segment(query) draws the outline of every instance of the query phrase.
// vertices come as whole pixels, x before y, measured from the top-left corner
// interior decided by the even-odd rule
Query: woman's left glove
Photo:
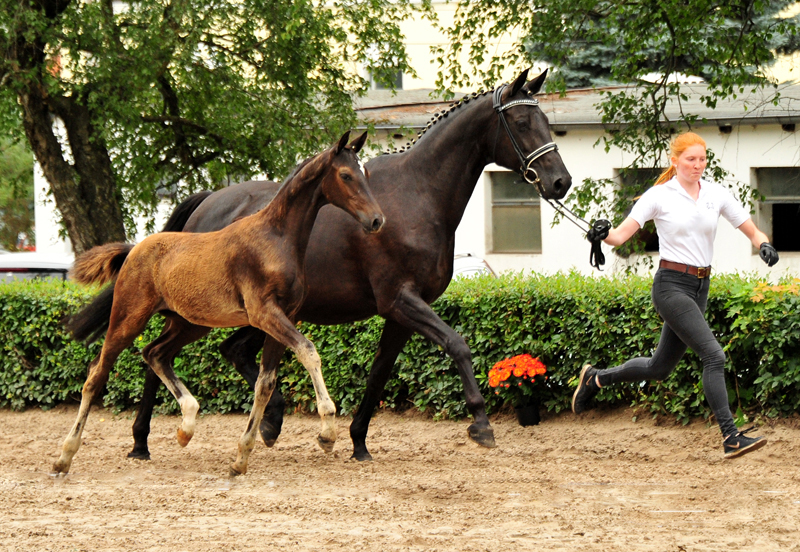
[[[759,254],[761,259],[770,267],[771,267],[777,263],[779,259],[778,251],[769,242],[765,242],[760,245],[760,250]]]

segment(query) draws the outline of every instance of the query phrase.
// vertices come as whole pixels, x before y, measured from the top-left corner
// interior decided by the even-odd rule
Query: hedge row
[[[544,406],[555,413],[567,409],[580,367],[587,361],[601,367],[616,365],[631,357],[649,355],[658,341],[661,324],[650,303],[650,278],[630,276],[598,279],[572,273],[549,276],[508,274],[496,279],[482,278],[455,281],[434,305],[436,312],[465,338],[472,350],[475,373],[491,413],[509,406],[489,388],[486,374],[495,362],[523,352],[538,356],[548,366],[548,383],[540,390]],[[716,276],[712,281],[707,318],[727,353],[726,374],[732,408],[741,420],[748,414],[779,416],[795,413],[800,405],[800,302],[798,280],[787,280],[771,287],[750,276]],[[98,292],[68,283],[37,282],[0,285],[0,406],[21,409],[32,405],[47,408],[62,402],[79,400],[88,362],[99,352],[100,343],[86,348],[63,333],[59,321]],[[383,408],[398,409],[413,407],[442,419],[466,416],[461,383],[452,362],[438,347],[415,335],[400,356],[382,401]],[[303,325],[301,329],[317,345],[331,395],[343,415],[352,413],[359,403],[383,323],[377,317],[357,324],[334,326]],[[176,362],[176,372],[197,397],[204,412],[249,411],[251,392],[242,378],[219,356],[218,345],[232,330],[215,330],[206,338],[186,348]],[[684,422],[710,415],[703,395],[700,360],[690,351],[667,381],[621,385],[603,390],[597,400],[610,405],[635,404],[655,414],[669,414]],[[156,315],[146,331],[118,361],[111,375],[103,401],[117,410],[135,407],[140,396],[145,366],[140,355],[141,348],[157,336],[163,321]],[[314,409],[313,387],[303,367],[287,352],[278,376],[290,409]],[[160,412],[177,412],[177,405],[162,386]]]

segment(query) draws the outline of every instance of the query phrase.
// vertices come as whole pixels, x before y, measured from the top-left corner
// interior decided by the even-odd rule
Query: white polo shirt
[[[724,216],[736,229],[748,220],[751,216],[724,186],[701,179],[699,196],[697,202],[685,191],[675,177],[661,185],[653,186],[644,193],[634,206],[629,216],[635,220],[641,228],[649,220],[654,220],[659,239],[659,251],[661,259],[699,267],[711,266],[714,240],[720,215]]]

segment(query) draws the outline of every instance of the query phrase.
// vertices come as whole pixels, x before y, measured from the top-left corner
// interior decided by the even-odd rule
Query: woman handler
[[[572,409],[577,415],[586,410],[590,400],[600,388],[614,383],[665,379],[675,368],[689,346],[703,362],[703,386],[706,397],[722,432],[725,458],[731,458],[755,450],[766,444],[765,437],[749,437],[738,431],[728,404],[724,373],[725,355],[704,318],[708,295],[714,239],[720,214],[741,231],[760,251],[760,256],[771,268],[778,260],[778,254],[764,233],[757,228],[747,212],[723,186],[700,179],[707,165],[706,144],[696,133],[688,132],[676,137],[671,144],[671,165],[635,204],[629,216],[616,229],[606,220],[598,220],[586,236],[592,242],[604,241],[607,245],[618,246],[630,239],[648,220],[654,220],[659,236],[660,264],[653,281],[652,298],[656,311],[664,321],[661,337],[653,357],[634,358],[617,367],[601,370],[587,364],[582,370],[572,401]]]

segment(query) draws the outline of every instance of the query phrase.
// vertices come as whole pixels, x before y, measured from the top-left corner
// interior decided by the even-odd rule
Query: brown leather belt
[[[711,266],[703,267],[697,267],[674,262],[671,261],[661,260],[659,264],[660,267],[693,275],[700,279],[709,277],[711,272]]]

